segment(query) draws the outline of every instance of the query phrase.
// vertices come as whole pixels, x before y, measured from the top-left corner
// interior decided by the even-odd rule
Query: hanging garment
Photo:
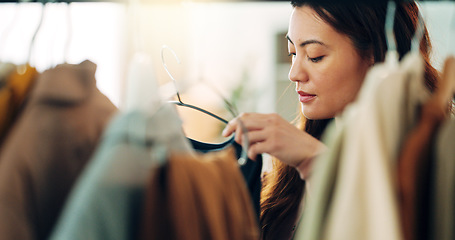
[[[237,160],[232,149],[224,151],[204,154],[194,156],[173,154],[164,166],[154,171],[148,188],[145,205],[141,239],[146,240],[152,239],[156,240],[163,239],[208,240],[212,239],[223,240],[237,239],[235,240],[259,240],[259,230],[251,199],[242,176],[238,168]]]
[[[15,65],[11,63],[0,62],[0,89],[5,86],[8,81],[7,80],[8,76],[16,69],[16,65]]]
[[[396,162],[401,144],[407,132],[414,126],[416,117],[416,107],[428,98],[429,94],[424,85],[423,74],[424,64],[418,53],[408,53],[399,65],[392,64],[398,59],[396,52],[389,52],[386,57],[386,63],[376,64],[368,73],[356,101],[346,108],[341,119],[341,123],[337,127],[343,127],[337,133],[328,135],[338,140],[332,142],[336,145],[328,145],[329,150],[317,162],[327,162],[316,164],[314,172],[313,194],[309,196],[307,205],[308,213],[304,211],[302,224],[297,231],[295,239],[303,239],[307,240],[326,239],[348,240],[357,239],[386,239],[391,240],[402,239],[396,195]]]
[[[437,240],[451,240],[455,239],[455,173],[455,119],[451,119],[443,123],[437,134],[434,153],[433,182],[432,190],[434,190],[432,195],[431,202],[433,207],[431,208],[432,214],[431,237],[428,239]]]
[[[55,223],[71,187],[95,148],[102,132],[107,122],[116,110],[115,106],[97,89],[95,77],[96,65],[88,61],[77,65],[63,64],[42,73],[37,80],[21,116],[5,141],[3,150],[0,156],[0,235],[2,239],[47,239],[50,232]]]
[[[335,121],[329,124],[322,138],[325,145],[331,147],[330,151],[318,157],[318,158],[315,162],[314,173],[311,178],[306,181],[306,184],[311,184],[311,192],[309,191],[305,193],[306,206],[304,206],[303,214],[297,226],[293,239],[321,239],[320,237],[329,208],[333,187],[337,178],[338,168],[339,163],[338,156],[341,156],[341,151],[343,148],[344,124],[346,123],[339,121],[335,127]]]
[[[399,159],[398,178],[400,209],[404,239],[407,240],[429,239],[430,223],[430,197],[431,193],[433,160],[432,155],[432,148],[436,132],[439,127],[444,120],[446,115],[446,108],[437,102],[436,95],[422,106],[418,125],[410,133],[403,145],[402,151]]]
[[[410,134],[404,145],[399,161],[398,177],[400,189],[400,209],[402,220],[403,231],[405,240],[428,239],[430,221],[429,210],[429,204],[430,192],[432,165],[431,148],[435,133],[445,116],[444,109],[440,109],[437,105],[431,103],[423,105],[420,122],[417,127]]]
[[[150,171],[155,163],[161,165],[168,151],[175,151],[190,152],[191,148],[181,129],[181,121],[172,105],[164,105],[156,113],[151,116],[141,111],[133,111],[118,115],[109,125],[103,137],[101,145],[92,159],[85,169],[71,193],[56,227],[53,232],[51,239],[59,240],[63,239],[68,240],[76,239],[85,240],[89,239],[124,240],[137,239],[137,233],[142,209],[145,190]]]
[[[25,66],[20,72],[16,71],[16,66],[9,64],[2,64],[2,68],[0,74],[5,74],[3,83],[0,89],[0,147],[6,135],[17,118],[18,115],[33,84],[38,75],[36,69],[28,65]]]
[[[253,203],[257,218],[259,221],[260,209],[260,195],[262,183],[261,180],[262,165],[263,163],[261,155],[258,155],[255,160],[248,159],[246,163],[240,166],[240,169],[248,187]],[[218,144],[213,144],[200,142],[192,139],[189,139],[194,149],[199,152],[204,153],[219,151],[223,150],[231,146],[235,149],[237,159],[240,158],[242,151],[242,146],[235,142],[233,136],[232,138],[222,143]]]

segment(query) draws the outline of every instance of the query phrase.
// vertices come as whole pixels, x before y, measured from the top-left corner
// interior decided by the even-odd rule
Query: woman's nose
[[[288,77],[290,81],[295,82],[303,82],[308,81],[308,76],[307,72],[302,63],[300,59],[296,58],[295,58],[292,63],[289,73]]]

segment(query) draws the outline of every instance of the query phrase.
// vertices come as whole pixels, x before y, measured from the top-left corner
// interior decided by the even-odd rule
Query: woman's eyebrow
[[[318,44],[323,46],[327,46],[322,42],[314,39],[309,39],[311,40],[307,40],[299,44],[300,47],[303,47],[309,44]],[[288,35],[286,35],[286,37],[290,43],[294,45],[293,41],[292,41]]]
[[[322,42],[317,40],[311,39],[309,40],[307,40],[299,44],[300,47],[304,47],[305,45],[312,44],[318,44],[323,46],[327,46]]]
[[[289,42],[294,45],[294,44],[290,38],[288,34],[286,34],[286,37]]]

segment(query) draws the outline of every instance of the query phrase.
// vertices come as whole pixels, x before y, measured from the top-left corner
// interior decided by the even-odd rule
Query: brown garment
[[[172,154],[166,165],[153,171],[151,181],[146,193],[145,209],[140,238],[144,240],[155,239],[203,240],[207,239],[226,240],[255,240],[259,239],[259,230],[251,199],[244,180],[241,174],[232,150],[195,156]]]
[[[438,128],[445,119],[446,111],[442,108],[438,102],[433,99],[422,106],[420,120],[418,124],[409,134],[403,146],[399,161],[398,171],[400,211],[403,232],[405,240],[427,239],[429,229],[430,225],[428,216],[429,206],[428,200],[429,196],[430,176],[432,160],[431,155],[432,142],[433,142]]]
[[[78,65],[63,64],[42,73],[37,80],[21,116],[15,124],[4,144],[0,159],[0,233],[1,239],[47,239],[56,221],[71,187],[96,147],[103,129],[117,108],[97,89],[95,77],[96,65],[89,61],[85,61]]]

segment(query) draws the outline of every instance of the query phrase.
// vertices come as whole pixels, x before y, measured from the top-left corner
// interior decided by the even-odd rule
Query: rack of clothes
[[[454,58],[446,59],[441,85],[436,93],[430,94],[423,83],[423,63],[417,53],[411,53],[403,59],[393,71],[387,70],[386,64],[377,66],[369,72],[365,83],[372,85],[363,87],[358,100],[345,111],[341,121],[330,127],[324,138],[330,150],[318,160],[314,170],[314,176],[310,181],[312,193],[307,198],[306,206],[294,239],[442,239],[449,240],[455,237],[454,205],[455,195],[455,157],[454,118],[447,113],[447,101],[454,93],[455,78],[453,74]]]
[[[247,160],[245,147],[236,143],[233,137],[223,143],[215,144],[202,142],[186,137],[182,129],[182,122],[173,103],[161,98],[150,57],[142,51],[142,46],[134,46],[134,53],[128,70],[125,108],[119,109],[96,87],[96,64],[88,60],[78,64],[63,63],[39,73],[31,64],[17,65],[0,62],[0,104],[2,113],[0,117],[0,235],[2,239],[229,239],[259,239],[259,198],[261,186],[262,157]],[[133,10],[140,6],[133,4]]]
[[[388,49],[385,62],[376,64],[369,70],[356,100],[346,108],[339,120],[331,124],[323,137],[329,150],[320,156],[313,171],[314,175],[309,182],[311,192],[306,196],[305,209],[299,223],[294,239],[302,240],[331,239],[386,239],[405,240],[442,239],[447,240],[455,238],[455,151],[455,119],[453,113],[455,89],[455,60],[452,56],[447,58],[437,89],[432,94],[425,85],[424,76],[424,62],[418,51],[424,22],[420,20],[409,52],[400,61],[394,43],[393,34],[388,34]],[[393,33],[394,4],[389,2],[389,13],[386,19],[386,33]]]
[[[231,139],[221,144],[209,144],[186,138],[181,128],[181,120],[171,104],[155,102],[147,107],[160,106],[154,110],[134,107],[126,111],[120,111],[97,89],[95,77],[96,65],[88,60],[78,64],[61,64],[40,74],[29,65],[24,73],[18,73],[18,68],[11,65],[3,76],[5,80],[0,96],[8,114],[1,115],[6,119],[1,132],[5,137],[1,146],[0,163],[0,234],[6,239],[131,239],[141,236],[145,239],[156,239],[149,229],[153,227],[170,230],[172,226],[187,226],[191,222],[207,229],[200,229],[199,235],[213,239],[258,239],[259,194],[261,186],[260,176],[262,165],[262,159],[249,160],[241,166],[237,161],[244,150]],[[153,76],[144,75],[151,65],[141,65],[135,69],[147,81],[153,80]],[[175,239],[188,239],[187,232],[179,233],[180,227],[175,227],[175,235]],[[150,215],[152,211],[140,211],[151,207],[158,207],[159,213]],[[164,201],[159,205],[154,203],[158,198]],[[167,235],[161,235],[163,239],[172,239]],[[190,228],[192,235],[196,229]]]
[[[40,73],[30,65],[19,66],[0,62],[0,235],[5,239],[260,239],[258,224],[262,161],[261,157],[238,164],[244,149],[232,139],[220,144],[210,144],[187,138],[181,130],[181,121],[174,107],[160,99],[150,62],[146,56],[138,56],[132,60],[128,82],[132,94],[126,109],[118,109],[96,87],[96,65],[90,61],[74,64],[62,64]],[[447,240],[455,238],[455,138],[455,121],[447,113],[447,100],[453,98],[455,83],[455,59],[447,58],[438,90],[431,94],[424,85],[423,76],[424,66],[414,43],[414,49],[400,61],[392,46],[384,63],[378,63],[368,73],[357,100],[347,108],[340,121],[331,125],[323,138],[330,150],[319,158],[312,178],[308,183],[312,192],[306,196],[305,209],[293,239],[438,239]]]

